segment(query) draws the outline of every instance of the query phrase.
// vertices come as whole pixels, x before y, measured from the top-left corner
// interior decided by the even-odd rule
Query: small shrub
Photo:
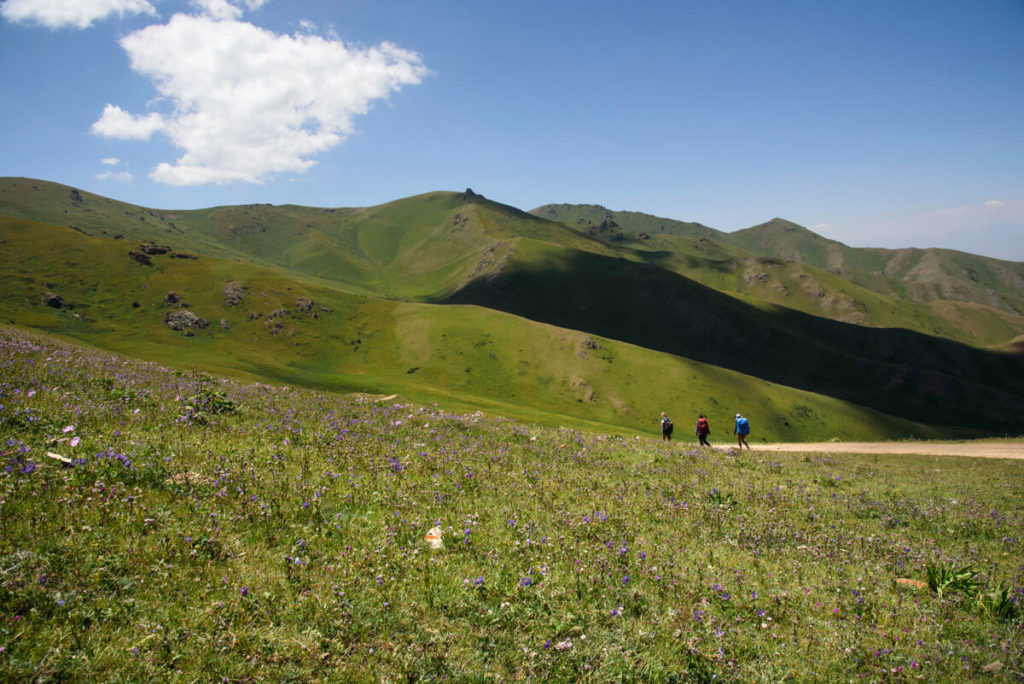
[[[930,590],[935,592],[941,599],[946,592],[956,592],[971,596],[976,595],[982,585],[971,565],[967,565],[959,568],[954,565],[949,566],[929,563],[927,567],[927,582]]]
[[[208,421],[210,416],[216,415],[233,414],[237,413],[237,405],[222,392],[205,389],[196,394],[182,400],[185,410],[184,414],[180,418],[184,423],[205,425]]]

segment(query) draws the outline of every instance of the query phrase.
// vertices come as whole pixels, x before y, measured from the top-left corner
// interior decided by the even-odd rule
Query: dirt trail
[[[982,458],[1024,459],[1024,441],[969,442],[844,442],[753,444],[753,451],[760,452],[854,453],[859,454],[910,455],[947,455]]]

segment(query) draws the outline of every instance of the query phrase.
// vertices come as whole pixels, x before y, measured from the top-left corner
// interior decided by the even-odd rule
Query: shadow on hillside
[[[1024,411],[1024,358],[984,350],[903,329],[868,328],[817,317],[781,307],[757,308],[674,273],[635,262],[568,250],[560,268],[541,269],[513,260],[502,273],[473,281],[443,302],[481,305],[550,324],[583,331],[746,373],[766,380],[831,396],[908,419],[936,425],[976,428],[993,433],[1019,432]]]

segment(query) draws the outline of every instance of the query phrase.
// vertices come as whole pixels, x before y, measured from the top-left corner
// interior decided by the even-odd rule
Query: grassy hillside
[[[673,272],[753,302],[768,302],[831,319],[877,327],[902,327],[983,346],[998,345],[1024,333],[1024,315],[1008,309],[1004,295],[976,296],[948,285],[949,298],[918,283],[901,284],[906,272],[887,277],[861,269],[850,272],[829,268],[826,248],[861,254],[782,221],[771,222],[761,233],[743,231],[730,235],[696,224],[669,221],[634,212],[612,212],[595,205],[548,205],[529,214],[471,193],[430,193],[364,209],[315,208],[261,204],[190,211],[165,211],[135,207],[50,182],[0,178],[0,213],[74,228],[90,235],[152,242],[185,252],[236,259],[319,279],[323,284],[353,293],[416,301],[440,301],[482,273],[499,269],[519,238],[534,239],[577,250],[626,259]],[[786,236],[791,232],[807,237],[803,242],[828,244],[817,251],[804,246],[807,264]],[[761,256],[765,241],[777,240],[780,256]],[[747,234],[750,252],[731,243]],[[974,269],[974,276],[987,283],[988,271]],[[941,305],[946,299],[958,302],[956,307]]]
[[[920,302],[947,300],[976,303],[1018,314],[1024,313],[1024,263],[1003,261],[946,249],[904,249],[852,248],[835,241],[826,239],[802,227],[779,218],[764,224],[729,234],[726,240],[754,254],[784,258],[828,270],[870,289]]]
[[[613,426],[654,431],[660,410],[669,410],[685,424],[700,411],[713,416],[722,434],[733,413],[741,411],[757,415],[757,439],[788,440],[948,434],[957,433],[894,418],[845,402],[767,382],[754,377],[602,337],[554,327],[485,308],[395,302],[356,295],[247,264],[208,257],[182,260],[159,254],[148,267],[129,257],[130,243],[86,236],[66,228],[7,218],[0,221],[4,249],[20,258],[3,261],[0,274],[6,285],[0,297],[0,318],[81,340],[97,346],[164,363],[340,391],[391,393],[462,407],[485,406],[502,413],[540,421]],[[207,321],[207,327],[174,331],[165,323],[185,310]],[[45,305],[41,299],[50,292],[62,296],[62,308]]]
[[[771,303],[835,320],[876,327],[902,327],[982,346],[998,345],[1024,332],[1024,266],[945,250],[870,250],[851,248],[779,218],[751,229],[729,233],[634,212],[612,212],[597,205],[546,205],[530,212],[554,220],[615,247],[620,255],[667,269],[711,287],[754,301]],[[940,254],[943,269],[933,265]]]
[[[328,388],[385,391],[495,407],[505,413],[555,421],[562,417],[645,430],[664,407],[689,413],[720,409],[720,425],[744,403],[760,404],[770,420],[761,437],[806,438],[924,434],[921,423],[955,431],[1014,432],[1024,406],[1024,362],[1011,346],[991,353],[894,328],[909,328],[971,341],[1004,342],[1024,332],[1024,319],[980,305],[940,302],[924,305],[876,293],[811,266],[748,254],[697,224],[670,225],[663,234],[616,239],[609,224],[591,230],[521,212],[471,193],[431,193],[361,210],[258,205],[175,212],[136,208],[62,186],[21,179],[0,180],[0,223],[10,260],[5,265],[4,311],[10,320],[167,362],[180,355],[185,363]],[[597,356],[562,340],[581,335],[606,352]],[[863,325],[850,325],[800,313],[800,309]],[[824,402],[815,407],[802,398],[805,392]],[[32,214],[48,217],[45,222],[20,218]],[[42,302],[50,291],[64,299]]]
[[[249,384],[135,361],[0,327],[0,681],[527,681],[531,682],[1009,681],[1024,669],[1021,545],[1024,534],[1024,461],[716,451],[639,438],[533,425],[397,401],[362,401],[317,391]],[[433,530],[443,545],[432,549],[425,538]]]
[[[814,317],[781,307],[754,306],[677,275],[624,260],[560,248],[534,241],[522,241],[501,273],[479,278],[451,298],[450,302],[479,304],[570,329],[582,330],[753,375],[785,385],[807,389],[877,409],[907,419],[945,425],[980,426],[1013,432],[1024,406],[1024,359],[1010,354],[980,350],[957,343],[904,330],[867,328]]]

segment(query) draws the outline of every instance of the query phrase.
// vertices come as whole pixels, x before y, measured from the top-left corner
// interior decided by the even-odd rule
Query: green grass
[[[328,393],[239,382],[129,360],[5,327],[0,338],[0,680],[43,681],[365,681],[396,680],[655,681],[1011,681],[1024,673],[1021,548],[1024,531],[1024,462],[949,458],[842,456],[716,452],[642,438],[543,426],[401,402],[357,401]],[[928,579],[941,580],[942,594],[900,586],[896,578]],[[441,526],[445,549],[430,550],[422,538],[434,525]],[[42,454],[48,449],[77,460],[66,468]]]

